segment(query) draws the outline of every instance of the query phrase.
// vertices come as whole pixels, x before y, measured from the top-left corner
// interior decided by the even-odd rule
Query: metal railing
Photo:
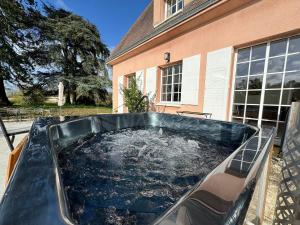
[[[135,111],[138,111],[139,109],[139,108],[145,99],[146,99],[146,112],[150,111],[149,110],[149,97],[145,95],[138,101],[138,102],[135,107]]]
[[[187,114],[200,116],[211,119],[212,115],[212,113],[195,112],[193,112],[195,111],[177,111],[178,116],[179,115],[182,115]]]
[[[21,134],[28,133],[30,129],[29,128],[15,129],[11,131],[7,131],[7,130],[3,121],[1,117],[0,118],[0,128],[2,132],[0,132],[0,136],[3,135],[11,151],[15,150],[14,149],[14,147],[13,143],[15,139],[15,136]]]

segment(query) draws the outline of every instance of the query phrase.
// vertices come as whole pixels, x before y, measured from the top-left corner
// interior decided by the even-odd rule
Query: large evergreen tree
[[[39,86],[55,88],[58,81],[63,81],[65,85],[65,89],[67,93],[67,102],[76,102],[76,97],[84,97],[96,99],[102,96],[106,87],[111,86],[105,66],[105,60],[109,55],[109,50],[101,41],[99,33],[94,25],[85,20],[81,17],[61,9],[56,9],[43,4],[37,7],[35,0],[0,0],[0,105],[9,105],[10,103],[5,92],[4,81],[12,83],[25,90],[31,88],[38,82]]]
[[[34,0],[1,0],[0,3],[0,105],[11,105],[6,95],[4,84],[5,81],[15,84],[24,89],[34,81],[31,75],[36,63],[43,58],[38,46],[41,38],[40,31],[37,22],[42,20],[42,16],[36,9]]]
[[[64,82],[65,86],[67,103],[75,103],[78,96],[79,97],[85,97],[98,98],[102,90],[111,85],[105,66],[105,60],[109,55],[109,51],[105,45],[101,41],[99,33],[96,27],[81,17],[64,10],[46,6],[45,9],[47,15],[47,19],[44,25],[48,30],[47,34],[49,42],[43,47],[46,47],[51,59],[51,64],[54,68],[55,73],[57,79]]]

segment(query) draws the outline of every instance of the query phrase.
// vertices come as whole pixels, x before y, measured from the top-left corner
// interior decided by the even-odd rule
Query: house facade
[[[174,113],[178,111],[188,111],[212,113],[213,119],[241,122],[260,126],[269,125],[277,127],[279,138],[283,130],[285,119],[291,103],[300,99],[300,0],[152,0],[149,5],[128,32],[120,43],[112,53],[108,62],[113,67],[113,109],[119,113],[126,112],[121,89],[126,86],[131,76],[135,75],[138,81],[140,90],[145,94],[149,95],[157,112]]]

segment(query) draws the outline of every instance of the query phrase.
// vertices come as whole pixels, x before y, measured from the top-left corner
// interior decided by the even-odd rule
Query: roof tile
[[[153,24],[153,11],[154,7],[153,4],[153,0],[151,2],[137,20],[132,26],[116,48],[114,49],[109,58],[108,61],[110,61],[125,53],[135,47],[139,45],[162,32],[169,29],[173,26],[192,16],[208,7],[213,4],[220,0],[194,0],[185,7],[184,7],[183,11],[174,16],[162,23],[158,26],[154,27]]]

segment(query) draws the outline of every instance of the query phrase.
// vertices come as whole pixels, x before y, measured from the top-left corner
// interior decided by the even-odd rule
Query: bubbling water
[[[227,157],[232,150],[196,136],[192,133],[180,132],[163,128],[147,128],[143,129],[127,129],[95,135],[85,140],[80,140],[61,151],[58,156],[61,169],[64,186],[70,205],[72,216],[79,224],[124,225],[146,225],[151,223],[180,198],[184,194],[203,178]]]

